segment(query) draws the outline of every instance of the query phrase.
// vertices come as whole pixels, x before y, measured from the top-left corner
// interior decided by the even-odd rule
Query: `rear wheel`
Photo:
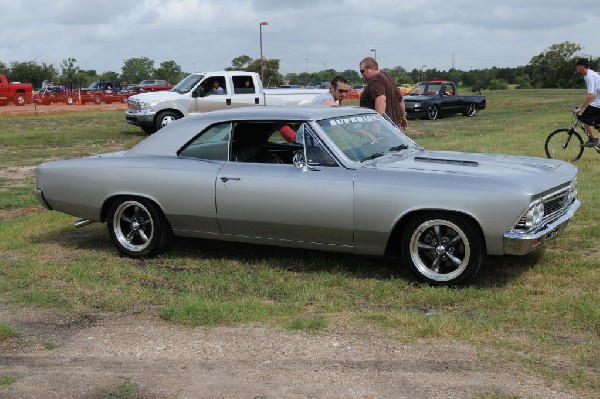
[[[74,104],[74,100],[72,96],[68,96],[66,99],[66,104],[68,105],[72,105]]]
[[[111,239],[120,252],[128,256],[135,258],[155,256],[165,251],[168,247],[172,238],[172,232],[169,224],[159,208],[155,204],[148,200],[140,198],[120,198],[112,204],[109,210],[107,225]]]
[[[26,98],[24,93],[16,93],[13,100],[14,104],[18,106],[24,106],[26,102]]]
[[[101,104],[102,100],[102,99],[99,95],[95,95],[97,96],[94,96],[94,103],[97,105]]]
[[[459,215],[440,213],[435,212],[428,214],[420,214],[412,218],[404,229],[401,240],[401,251],[404,264],[409,266],[419,280],[435,285],[458,285],[466,283],[477,273],[485,258],[485,244],[477,228],[473,226],[472,222]]]
[[[464,116],[471,117],[475,115],[476,113],[476,107],[474,103],[469,103],[471,104],[468,104],[463,113]]]
[[[579,133],[571,129],[558,129],[550,134],[547,138],[545,144],[545,151],[548,158],[557,159],[569,162],[578,160],[581,156],[584,150],[582,137]]]

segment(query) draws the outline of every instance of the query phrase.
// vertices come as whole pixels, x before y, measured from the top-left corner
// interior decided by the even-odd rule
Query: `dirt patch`
[[[29,206],[29,207],[9,209],[0,209],[0,222],[13,219],[31,214],[40,212],[44,210],[41,206]]]
[[[27,104],[24,106],[17,106],[10,104],[6,106],[0,106],[0,114],[17,115],[29,115],[55,113],[74,112],[79,112],[104,110],[127,109],[127,103],[96,104],[74,105],[69,105],[62,103],[52,103],[54,104],[47,105]]]
[[[99,398],[126,382],[137,385],[137,398],[385,398],[469,398],[482,393],[497,392],[520,397],[564,399],[576,397],[547,386],[543,381],[510,369],[496,370],[479,362],[477,348],[461,344],[424,344],[405,345],[380,332],[346,326],[320,335],[313,335],[256,327],[186,328],[166,323],[159,319],[134,315],[109,315],[69,318],[50,311],[11,307],[0,300],[0,321],[19,329],[20,335],[0,343],[0,376],[11,376],[16,380],[13,384],[0,388],[0,397],[9,399],[24,398]]]
[[[12,167],[0,168],[0,178],[5,179],[18,180],[27,179],[31,179],[35,177],[35,166],[26,166],[22,167]]]

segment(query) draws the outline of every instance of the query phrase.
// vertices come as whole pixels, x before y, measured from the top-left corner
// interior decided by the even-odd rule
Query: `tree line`
[[[454,81],[475,91],[483,89],[490,90],[505,89],[510,85],[517,88],[582,88],[582,79],[574,72],[574,63],[583,48],[577,43],[567,42],[552,45],[541,53],[531,58],[530,63],[524,66],[500,68],[496,67],[464,71],[452,68],[446,71],[433,68],[425,70],[414,69],[410,72],[400,66],[381,69],[397,79],[398,85],[405,83],[415,83],[426,80],[437,79]],[[125,59],[120,73],[110,71],[99,74],[94,70],[84,70],[79,67],[75,58],[64,59],[60,64],[60,71],[52,64],[41,63],[36,60],[19,62],[15,60],[8,65],[0,60],[0,72],[8,77],[10,81],[30,82],[35,87],[40,87],[44,80],[56,83],[71,82],[83,87],[94,81],[103,80],[114,82],[138,83],[145,79],[163,79],[175,84],[188,75],[175,61],[164,61],[156,68],[154,61],[146,57]],[[260,73],[262,67],[265,87],[276,87],[285,83],[303,86],[312,81],[330,81],[336,75],[344,76],[351,84],[362,84],[362,79],[357,70],[337,71],[333,69],[327,69],[316,72],[290,73],[283,75],[279,72],[280,59],[253,59],[245,54],[233,59],[230,66],[223,68],[227,70],[240,70]],[[588,57],[594,71],[600,66],[600,57]]]

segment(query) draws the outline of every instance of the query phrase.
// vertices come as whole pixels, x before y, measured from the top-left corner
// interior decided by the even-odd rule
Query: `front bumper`
[[[126,111],[125,114],[127,123],[138,126],[153,126],[154,121],[154,117],[156,114],[156,112],[146,111],[135,112]]]
[[[553,222],[546,225],[537,230],[522,234],[512,231],[504,233],[504,253],[508,255],[524,255],[535,250],[546,242],[559,236],[566,227],[568,223],[582,203],[576,199],[567,209],[564,215]]]

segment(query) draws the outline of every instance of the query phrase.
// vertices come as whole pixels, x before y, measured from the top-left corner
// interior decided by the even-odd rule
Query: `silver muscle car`
[[[128,150],[75,159],[42,163],[36,170],[37,195],[44,207],[82,218],[75,223],[79,226],[95,221],[106,222],[110,237],[120,252],[131,257],[150,257],[165,251],[175,235],[381,256],[399,253],[402,265],[410,268],[418,279],[436,285],[464,284],[476,274],[487,255],[525,255],[561,233],[580,205],[577,195],[577,168],[566,162],[540,158],[430,151],[421,148],[385,118],[367,108],[288,106],[239,108],[186,117],[171,124]]]

